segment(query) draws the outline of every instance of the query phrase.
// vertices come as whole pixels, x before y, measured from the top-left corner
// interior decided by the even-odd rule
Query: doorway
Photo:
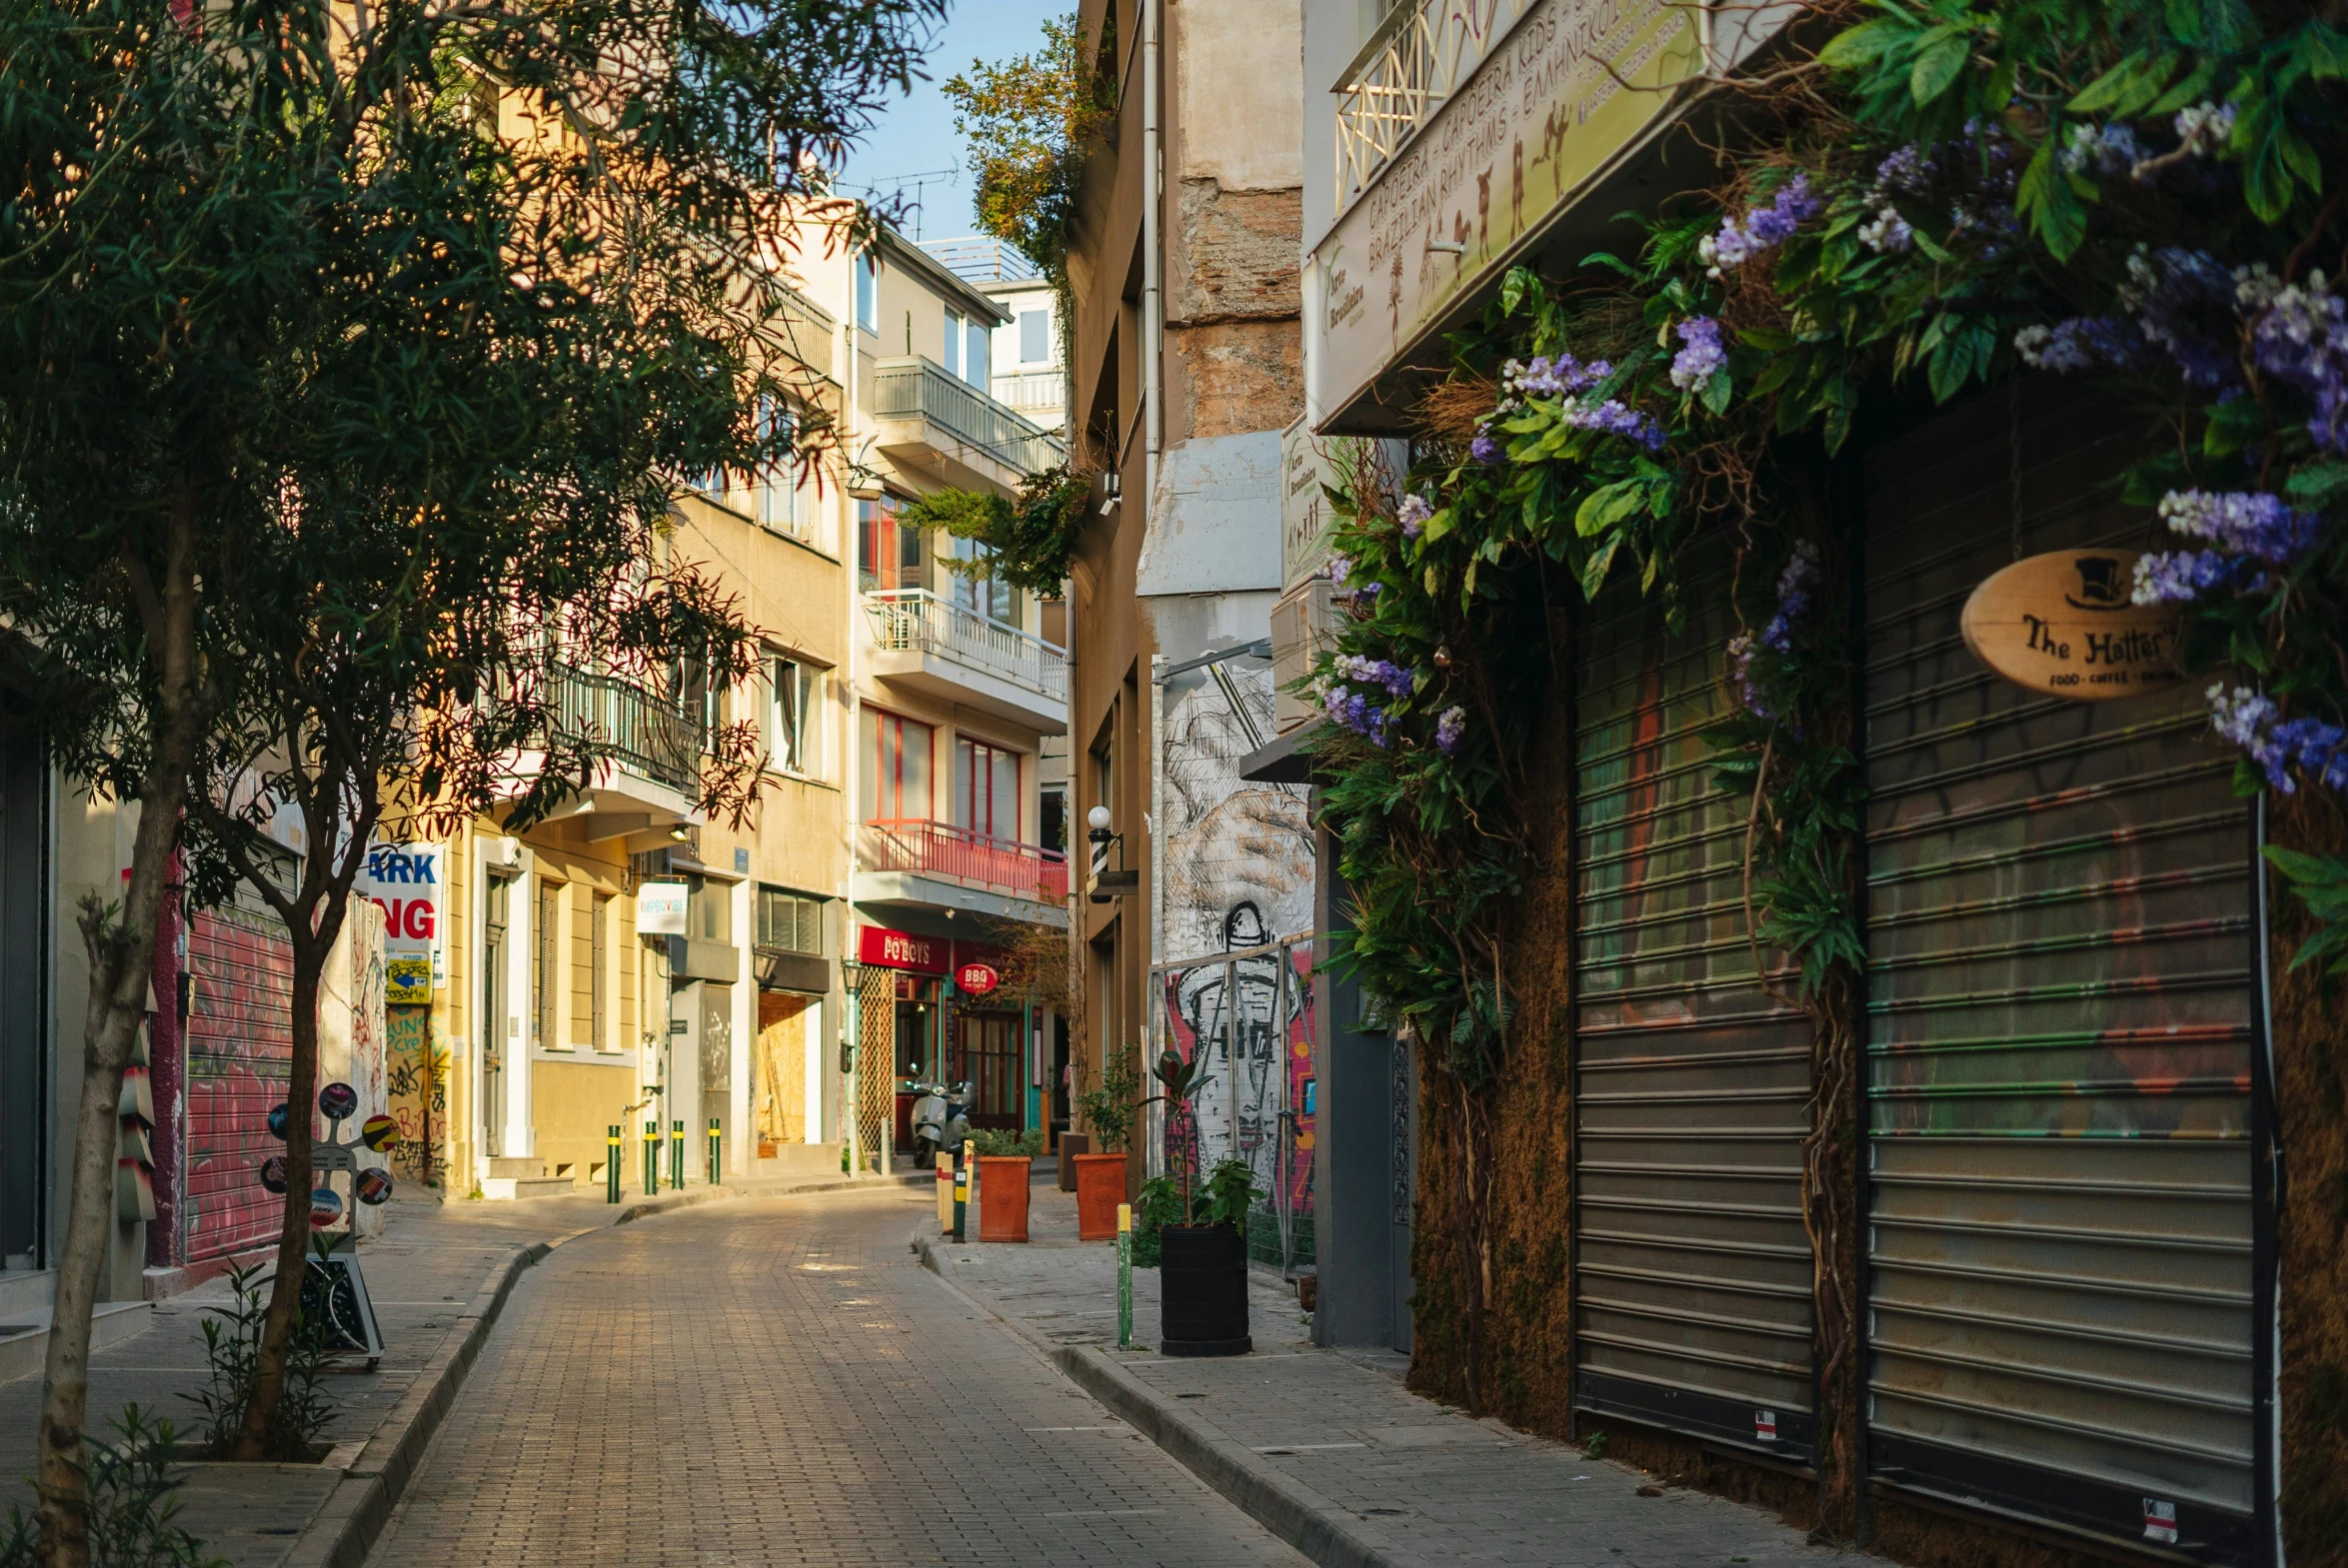
[[[511,879],[492,874],[486,883],[481,1025],[483,1085],[481,1143],[484,1159],[502,1156],[507,1103],[504,1054],[508,1046],[506,938]]]

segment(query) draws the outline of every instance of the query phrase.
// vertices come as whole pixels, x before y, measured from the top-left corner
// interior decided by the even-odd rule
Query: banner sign
[[[437,843],[374,843],[368,847],[366,863],[354,889],[384,910],[388,1002],[394,1004],[429,1003],[433,989],[441,982],[445,950],[444,903],[448,849]]]
[[[1370,181],[1313,252],[1317,286],[1307,301],[1315,404],[1329,415],[1339,414],[1453,304],[1500,270],[1516,247],[1677,102],[1672,87],[1701,72],[1698,8],[1656,0],[1537,0],[1511,30],[1495,29],[1489,54]],[[1384,103],[1365,97],[1359,112],[1375,115]]]
[[[2073,701],[2102,702],[2173,689],[2184,680],[2175,658],[2182,623],[2175,605],[2135,605],[2132,596],[2138,551],[2057,551],[2020,560],[1985,579],[1973,592],[1962,611],[1961,632],[1969,651],[1994,673],[2035,693]]]
[[[640,935],[688,935],[688,884],[682,881],[648,881],[639,883],[637,891],[637,929]]]

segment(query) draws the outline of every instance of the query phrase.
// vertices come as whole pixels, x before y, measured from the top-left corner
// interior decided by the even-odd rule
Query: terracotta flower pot
[[[1117,1208],[1127,1200],[1127,1156],[1122,1153],[1092,1153],[1075,1156],[1080,1236],[1084,1240],[1113,1240],[1117,1234]]]
[[[1162,1353],[1171,1356],[1215,1356],[1245,1354],[1251,1350],[1247,1290],[1247,1264],[1244,1240],[1238,1229],[1229,1225],[1168,1226],[1161,1227]]]
[[[1024,1242],[1029,1239],[1030,1173],[1032,1160],[1027,1156],[979,1156],[979,1240],[983,1242]]]

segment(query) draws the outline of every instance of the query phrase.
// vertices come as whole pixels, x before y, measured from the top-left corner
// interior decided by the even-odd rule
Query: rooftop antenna
[[[889,192],[901,215],[910,211],[913,224],[913,239],[921,240],[921,218],[924,206],[923,193],[929,185],[946,184],[960,177],[963,172],[958,164],[940,170],[885,176],[866,184],[843,183],[841,189],[860,193],[877,203],[881,192]],[[909,202],[906,193],[909,187],[913,193]]]

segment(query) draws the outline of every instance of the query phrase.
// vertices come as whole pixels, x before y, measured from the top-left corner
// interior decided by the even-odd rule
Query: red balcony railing
[[[927,819],[886,819],[866,823],[863,835],[861,869],[929,872],[985,885],[1018,896],[1056,903],[1065,902],[1069,886],[1067,857],[1059,851],[983,835],[967,828]]]

